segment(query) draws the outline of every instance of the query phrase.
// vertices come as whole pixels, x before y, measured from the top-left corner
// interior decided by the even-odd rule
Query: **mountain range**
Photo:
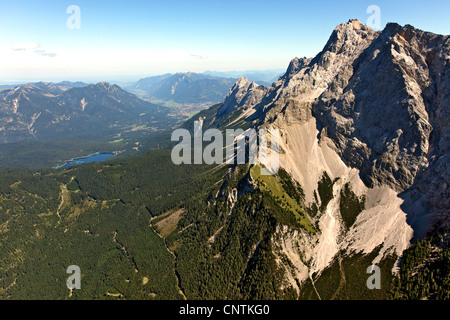
[[[278,80],[280,76],[284,75],[285,71],[284,69],[273,69],[271,70],[256,70],[234,71],[227,71],[223,72],[217,71],[211,71],[209,70],[202,73],[204,74],[217,77],[229,78],[233,78],[237,79],[243,77],[247,78],[249,81],[253,81],[259,84],[259,85],[263,85],[268,87],[272,85],[272,83]]]
[[[218,77],[196,73],[189,72],[185,73],[167,74],[157,76],[144,78],[140,80],[135,84],[127,89],[146,98],[157,99],[157,101],[170,102],[170,101],[183,104],[207,104],[211,105],[215,103],[223,101],[230,88],[236,80],[236,79]]]
[[[0,93],[0,166],[9,167],[27,167],[32,168],[55,167],[70,159],[89,155],[98,152],[109,152],[120,153],[122,157],[127,154],[137,154],[156,135],[177,125],[184,117],[174,114],[171,109],[142,100],[117,86],[104,82],[93,84],[67,82],[55,83],[38,82],[7,88]]]
[[[144,101],[114,85],[103,82],[95,84],[73,83],[65,82],[56,84],[40,82],[38,83],[22,85],[0,93],[0,142],[7,143],[30,140],[45,141],[65,137],[73,137],[85,135],[99,135],[132,125],[150,124],[157,128],[163,121],[165,127],[168,122],[174,122],[169,116],[169,109]]]
[[[166,136],[160,136],[161,149],[142,156],[57,170],[0,170],[0,297],[13,299],[30,298],[75,299],[257,299],[450,299],[449,174],[449,84],[450,38],[390,22],[383,31],[375,31],[355,19],[336,27],[321,52],[313,58],[294,58],[285,73],[268,88],[242,76],[230,86],[223,101],[197,114],[181,126],[193,133],[195,121],[200,121],[205,129],[279,130],[279,149],[280,171],[270,176],[261,174],[262,164],[175,165],[171,160],[172,141]],[[58,108],[75,105],[72,118],[86,111],[110,124],[124,110],[108,96],[93,94],[86,88],[73,88],[56,95],[48,89],[38,95],[49,102],[49,118],[58,119]],[[80,266],[83,290],[68,290],[66,286],[66,267],[73,264]],[[14,101],[26,103],[28,94],[15,89],[2,98],[7,100],[11,117],[21,110]],[[95,85],[122,101],[128,95],[116,87],[102,83]],[[380,288],[373,290],[366,284],[375,266],[379,268]],[[130,98],[130,113],[137,114],[142,111],[140,102]],[[174,77],[165,75],[141,85],[151,87]],[[167,85],[162,92],[174,95],[180,88]],[[25,116],[37,123],[39,117],[32,111]],[[110,107],[112,118],[102,118]]]

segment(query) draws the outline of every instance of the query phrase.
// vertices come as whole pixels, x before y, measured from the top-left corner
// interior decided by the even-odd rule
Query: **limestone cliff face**
[[[417,30],[410,26],[402,27],[390,23],[383,32],[358,58],[346,72],[340,74],[339,79],[335,79],[327,92],[321,95],[315,104],[314,111],[321,126],[327,129],[327,135],[332,138],[345,162],[352,166],[360,168],[368,185],[390,184],[399,192],[411,187],[417,174],[429,166],[429,153],[433,144],[431,134],[435,127],[442,127],[442,121],[437,120],[433,114],[437,111],[442,113],[442,109],[448,109],[448,90],[436,87],[445,79],[446,60],[444,52],[449,52],[448,37],[434,35]]]
[[[380,253],[374,261],[378,262],[390,251],[399,256],[407,248],[413,235],[420,236],[432,228],[448,227],[450,219],[449,118],[450,109],[449,90],[450,37],[422,31],[408,25],[404,27],[391,23],[381,32],[375,32],[355,19],[336,27],[322,51],[312,59],[293,59],[284,75],[269,88],[258,88],[241,78],[229,93],[218,117],[245,107],[248,121],[258,128],[278,128],[281,132],[280,163],[303,187],[307,203],[312,203],[322,174],[325,170],[334,181],[333,196],[323,215],[313,218],[321,230],[314,236],[302,234],[280,227],[273,243],[291,260],[288,280],[292,284],[324,269],[339,252],[361,252],[368,253],[381,246]],[[339,207],[340,195],[346,184],[350,184],[356,195],[365,197],[367,204],[348,231],[344,226]]]
[[[256,110],[252,119],[260,126],[276,126],[281,128],[294,123],[302,123],[314,117],[321,137],[326,136],[332,140],[335,149],[346,165],[361,171],[361,178],[368,187],[387,185],[399,193],[413,188],[419,192],[428,194],[430,198],[427,202],[437,212],[443,214],[449,207],[449,131],[448,121],[450,112],[449,87],[450,36],[437,35],[419,30],[409,25],[403,27],[392,22],[381,32],[376,32],[355,19],[336,27],[322,51],[312,59],[292,59],[285,75],[270,88],[256,91],[254,85],[241,79],[230,92],[220,112],[224,114],[245,105]]]
[[[418,30],[411,26],[402,27],[396,24],[389,24],[386,28],[355,61],[348,73],[341,74],[341,78],[334,80],[327,92],[321,95],[314,105],[314,112],[321,128],[326,129],[326,133],[336,144],[338,152],[346,164],[361,170],[361,176],[368,186],[389,185],[398,192],[408,191],[403,195],[407,207],[413,216],[425,214],[428,209],[436,213],[436,218],[442,219],[450,208],[448,182],[450,178],[448,165],[449,161],[449,85],[450,40],[448,36],[442,36]],[[425,208],[418,210],[414,202],[425,202]],[[420,218],[417,222],[411,219],[411,223],[420,223]]]

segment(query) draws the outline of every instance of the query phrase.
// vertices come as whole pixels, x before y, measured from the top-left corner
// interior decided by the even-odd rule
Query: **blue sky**
[[[299,56],[314,56],[322,49],[336,25],[355,17],[365,24],[370,15],[366,12],[369,5],[376,5],[380,8],[382,28],[388,22],[396,22],[402,25],[409,24],[424,30],[442,34],[450,34],[450,1],[405,1],[401,0],[391,1],[299,1],[284,0],[272,1],[259,0],[223,1],[168,0],[164,1],[105,0],[56,0],[50,1],[38,0],[1,1],[0,20],[0,83],[35,81],[82,80],[86,81],[115,80],[135,80],[143,76],[182,71],[202,72],[206,70],[230,71],[241,70],[285,69],[292,58]],[[81,13],[80,28],[71,30],[65,24],[70,15],[66,11],[70,5],[78,5]]]

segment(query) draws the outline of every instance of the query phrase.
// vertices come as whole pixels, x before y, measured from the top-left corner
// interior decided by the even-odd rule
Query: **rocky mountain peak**
[[[267,90],[263,86],[259,86],[256,82],[251,82],[245,77],[240,77],[236,82],[230,90],[227,95],[224,102],[222,107],[218,111],[217,116],[219,117],[234,111],[244,106],[248,107],[252,107],[256,105],[261,99]]]
[[[352,48],[357,48],[366,45],[380,34],[357,20],[350,20],[349,22],[338,25],[334,30],[330,38],[324,48],[322,52],[328,52],[338,54],[347,52],[351,53],[353,52]]]
[[[110,90],[114,88],[115,87],[116,87],[115,85],[111,85],[110,83],[103,81],[98,83],[94,86],[97,88],[98,88],[106,90]]]
[[[392,33],[392,32],[396,33],[403,28],[402,27],[402,26],[397,23],[393,22],[388,22],[386,25],[386,26],[382,32],[385,33]]]
[[[362,31],[372,30],[370,27],[364,24],[357,19],[351,19],[346,23],[342,23],[337,26],[336,25],[335,31],[349,32],[348,31],[349,29],[358,30],[364,30]]]
[[[236,82],[234,86],[234,87],[238,87],[241,88],[249,85],[250,83],[250,81],[245,77],[240,77]]]

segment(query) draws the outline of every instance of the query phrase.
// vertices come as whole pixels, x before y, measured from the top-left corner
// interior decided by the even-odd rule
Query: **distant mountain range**
[[[126,90],[140,97],[153,102],[164,104],[169,106],[174,104],[198,105],[203,109],[219,102],[223,101],[225,97],[238,78],[244,77],[256,83],[267,87],[272,85],[278,78],[284,74],[285,70],[281,69],[275,69],[271,70],[258,70],[236,71],[206,71],[202,73],[184,72],[179,72],[174,74],[170,73],[143,78],[134,83],[113,81],[112,83],[117,83]],[[46,90],[50,90],[55,94],[59,94],[72,88],[86,87],[89,83],[81,82],[62,81],[57,83],[49,83],[45,82],[31,83],[37,87]],[[0,85],[0,91],[17,87],[26,84],[16,84],[14,85]],[[197,107],[187,112],[197,111]]]
[[[202,73],[195,73],[191,72],[171,74],[171,73],[143,78],[131,85],[125,87],[125,89],[148,100],[169,105],[172,103],[181,104],[195,104],[205,106],[210,106],[223,100],[238,78],[243,76],[252,81],[264,86],[270,86],[273,82],[277,81],[280,76],[284,74],[284,70],[278,70],[250,71],[232,71],[228,72],[210,71],[206,71]]]
[[[172,101],[178,103],[191,103],[200,104],[209,103],[210,105],[222,101],[236,80],[233,78],[224,78],[190,72],[186,73],[167,74],[144,78],[140,80],[132,86],[125,88],[134,93],[138,94],[147,98],[165,101]]]
[[[255,82],[259,85],[267,86],[271,86],[273,82],[275,82],[287,71],[284,69],[274,69],[270,70],[257,70],[235,71],[227,71],[223,72],[217,71],[206,71],[202,73],[204,74],[217,77],[229,78],[233,78],[237,79],[243,77],[247,78],[250,81]]]
[[[117,86],[104,82],[88,85],[81,82],[68,82],[52,83],[41,82],[32,84],[27,84],[0,92],[0,143],[7,143],[28,140],[46,141],[58,138],[85,135],[96,135],[116,130],[126,126],[135,125],[150,124],[158,129],[163,122],[166,129],[168,123],[175,122],[169,115],[170,109],[144,101]]]
[[[34,85],[38,87],[43,87],[47,89],[50,88],[55,88],[53,89],[60,88],[61,92],[67,90],[71,88],[79,87],[83,87],[88,85],[89,84],[84,82],[78,81],[74,82],[68,81],[63,81],[56,83],[46,82],[40,81],[42,82],[31,83]],[[21,86],[25,85],[27,83],[19,83],[21,84],[1,85],[0,84],[0,88],[5,89],[12,89]]]

